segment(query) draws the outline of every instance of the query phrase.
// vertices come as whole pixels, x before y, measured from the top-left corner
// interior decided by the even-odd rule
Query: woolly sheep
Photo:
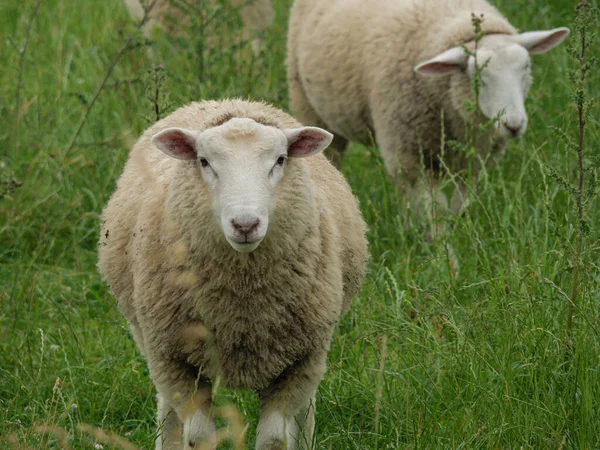
[[[131,329],[134,338],[149,367],[150,375],[158,392],[158,422],[162,429],[155,449],[189,449],[203,441],[215,442],[215,426],[209,410],[211,385],[216,379],[229,388],[258,390],[261,403],[256,449],[311,449],[315,393],[323,374],[334,327],[361,285],[368,255],[365,226],[356,201],[342,175],[319,153],[331,142],[332,134],[315,127],[303,127],[288,114],[261,103],[231,100],[195,102],[174,112],[148,129],[136,143],[115,191],[104,210],[98,265]]]
[[[325,127],[336,135],[332,145],[334,161],[339,165],[348,140],[369,144],[372,134],[380,150],[388,173],[421,216],[430,216],[434,201],[445,211],[459,212],[466,200],[467,186],[460,181],[449,203],[439,186],[439,175],[442,170],[441,152],[443,140],[464,140],[468,113],[464,102],[471,98],[474,58],[464,51],[463,44],[473,51],[475,34],[472,22],[472,13],[485,15],[482,29],[485,35],[478,45],[477,57],[479,66],[489,60],[481,75],[480,110],[489,120],[503,112],[496,130],[478,141],[481,160],[501,156],[509,139],[524,133],[528,123],[524,103],[531,82],[529,54],[543,53],[561,43],[570,31],[566,28],[518,34],[513,26],[486,0],[334,0],[327,2],[319,0],[295,0],[290,17],[287,66],[291,109],[303,124]],[[443,161],[453,173],[467,168],[466,159],[446,146]]]
[[[232,7],[239,8],[243,27],[242,32],[242,38],[245,40],[251,40],[251,45],[254,53],[258,53],[263,42],[260,36],[273,22],[275,13],[270,0],[230,0],[229,2]],[[169,22],[164,19],[169,16],[178,21],[185,21],[186,19],[180,10],[172,5],[170,0],[158,0],[150,14],[150,20],[144,25],[144,34],[149,37],[152,28],[157,25],[168,26],[171,32],[176,31],[169,27]],[[126,6],[131,16],[138,20],[142,18],[144,11],[140,0],[124,0]],[[217,3],[213,1],[212,4]]]

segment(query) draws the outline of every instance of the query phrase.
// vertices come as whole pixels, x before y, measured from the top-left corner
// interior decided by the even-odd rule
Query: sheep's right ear
[[[563,27],[545,31],[526,32],[515,36],[515,39],[517,43],[527,49],[530,54],[537,54],[547,52],[561,43],[567,38],[570,32],[569,28]]]
[[[195,132],[180,128],[168,128],[156,134],[152,138],[152,144],[157,148],[166,154],[174,158],[182,160],[194,160],[197,158],[196,145],[196,141],[197,133]]]
[[[301,127],[303,128],[287,129],[282,130],[288,141],[288,156],[293,157],[307,157],[321,152],[329,146],[333,139],[333,135],[330,133],[318,127]]]
[[[433,58],[418,64],[414,69],[417,73],[428,76],[443,76],[458,72],[466,68],[468,60],[468,55],[462,46],[449,49]]]

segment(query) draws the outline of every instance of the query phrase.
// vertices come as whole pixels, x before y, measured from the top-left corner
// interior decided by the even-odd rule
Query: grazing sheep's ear
[[[551,30],[527,32],[514,36],[517,43],[527,49],[530,54],[537,54],[547,52],[561,43],[566,39],[570,32],[569,28],[563,27]]]
[[[166,154],[174,158],[182,160],[194,160],[197,158],[196,145],[196,139],[197,133],[195,132],[179,128],[169,128],[164,130],[163,130],[152,137],[152,144],[157,148]]]
[[[433,58],[418,64],[414,69],[417,73],[428,76],[443,76],[458,72],[466,68],[468,60],[468,55],[461,45],[450,49]]]
[[[288,157],[307,157],[318,153],[322,151],[330,145],[333,139],[333,135],[330,133],[318,127],[301,127],[303,128],[289,129],[282,130],[288,141]]]

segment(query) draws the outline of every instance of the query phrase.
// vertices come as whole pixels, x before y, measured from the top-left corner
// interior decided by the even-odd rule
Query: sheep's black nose
[[[231,222],[235,230],[243,235],[247,236],[257,229],[261,221],[257,218],[249,220],[240,222],[236,221],[236,219],[232,219]]]
[[[513,137],[516,137],[520,132],[522,128],[522,126],[520,125],[511,125],[505,124],[506,127],[510,132]]]

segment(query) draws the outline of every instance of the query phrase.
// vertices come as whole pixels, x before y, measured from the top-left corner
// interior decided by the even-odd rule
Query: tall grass
[[[581,66],[562,49],[558,49],[533,59],[535,83],[527,105],[531,125],[525,136],[512,144],[505,159],[479,179],[479,194],[465,218],[457,218],[447,239],[462,263],[458,278],[448,268],[445,250],[422,238],[424,223],[405,230],[403,207],[375,149],[353,145],[343,167],[370,226],[372,261],[366,284],[335,333],[327,374],[318,392],[316,441],[319,449],[539,448],[599,448],[600,348],[598,298],[600,288],[597,177],[599,139],[597,106],[589,105],[582,157],[585,228],[577,224],[577,197],[571,188],[579,183],[578,157],[554,135],[557,127],[567,136],[580,136],[569,73]],[[289,0],[275,0],[277,20],[267,32],[265,48],[258,56],[239,37],[239,16],[221,5],[208,16],[197,14],[179,36],[156,30],[148,44],[119,0],[84,2],[61,0],[40,0],[4,0],[0,5],[0,119],[0,208],[0,447],[45,449],[111,447],[110,438],[123,437],[139,448],[152,448],[154,439],[154,392],[144,363],[95,267],[99,213],[111,193],[134,140],[156,115],[156,104],[146,95],[159,85],[159,114],[195,99],[234,97],[261,99],[287,109],[285,74],[285,39]],[[570,0],[540,2],[496,0],[497,5],[521,30],[574,24],[577,3]],[[247,446],[253,447],[259,402],[253,394],[218,390],[217,408],[232,403],[249,423]],[[588,70],[585,80],[586,99],[599,97],[600,71]],[[588,38],[585,63],[598,56],[597,21]],[[576,303],[569,289],[579,266]],[[579,229],[584,230],[581,255],[575,259]]]

